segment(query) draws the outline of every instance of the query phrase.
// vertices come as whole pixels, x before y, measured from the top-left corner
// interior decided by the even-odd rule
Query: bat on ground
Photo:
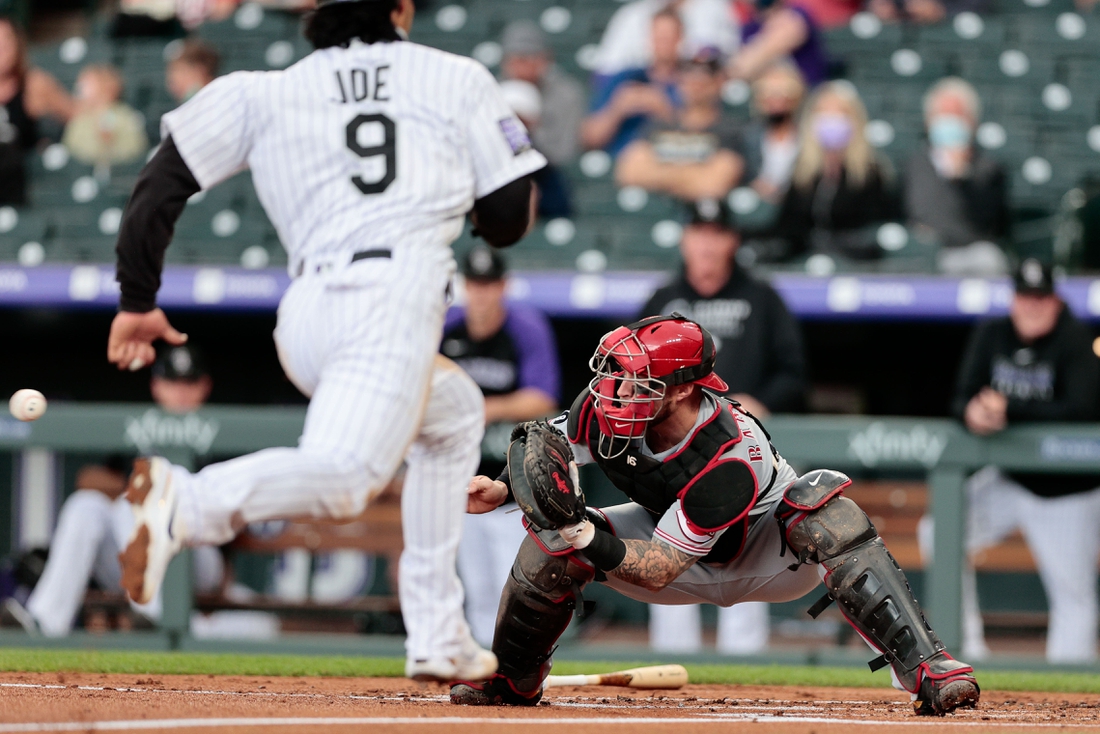
[[[564,686],[618,686],[639,689],[678,689],[688,683],[688,673],[682,665],[660,665],[629,669],[605,674],[591,675],[550,675],[544,684],[544,688]]]

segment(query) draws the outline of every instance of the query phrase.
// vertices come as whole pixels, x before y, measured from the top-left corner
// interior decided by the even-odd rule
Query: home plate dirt
[[[828,734],[895,729],[901,732],[1011,732],[1059,729],[1100,732],[1100,695],[1009,693],[984,691],[981,707],[942,718],[915,718],[905,694],[881,689],[861,689],[690,685],[676,692],[643,692],[622,688],[563,688],[554,690],[535,708],[474,708],[449,705],[443,685],[422,687],[404,679],[265,678],[221,676],[157,676],[0,673],[0,733],[63,731],[208,731],[273,734],[425,731],[470,734],[503,734],[520,729],[536,734],[568,727],[570,734],[643,734],[674,731],[678,734],[751,731],[772,734]]]

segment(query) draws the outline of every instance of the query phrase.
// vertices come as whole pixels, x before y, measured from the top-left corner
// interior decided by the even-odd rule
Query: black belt
[[[371,249],[354,253],[350,260],[350,263],[368,259],[388,259],[392,258],[392,249]],[[296,275],[300,277],[303,274],[305,266],[305,258],[299,262]],[[316,271],[322,272],[322,266],[317,266]]]
[[[388,259],[392,257],[392,250],[388,249],[373,249],[356,252],[351,258],[351,262],[356,262],[361,260],[381,258]]]

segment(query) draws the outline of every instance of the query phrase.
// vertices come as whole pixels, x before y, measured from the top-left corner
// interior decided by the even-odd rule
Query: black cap
[[[200,379],[208,375],[205,362],[201,353],[197,348],[187,344],[179,346],[169,346],[161,351],[152,368],[152,373],[154,377],[170,380],[193,381]]]
[[[1015,289],[1017,293],[1032,295],[1050,295],[1055,292],[1053,276],[1051,267],[1035,258],[1027,258],[1021,262],[1015,276]]]
[[[503,279],[507,270],[505,259],[497,250],[485,245],[475,245],[465,256],[462,263],[462,274],[467,280],[484,281],[495,281]]]
[[[704,199],[694,202],[688,203],[686,216],[687,224],[692,225],[715,225],[731,231],[737,231],[731,210],[724,200]]]

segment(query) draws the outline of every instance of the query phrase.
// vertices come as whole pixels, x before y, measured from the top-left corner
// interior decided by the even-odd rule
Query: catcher
[[[733,401],[720,397],[728,387],[713,371],[715,348],[710,334],[696,323],[675,314],[649,318],[607,333],[589,364],[596,375],[566,414],[548,423],[527,423],[517,428],[508,454],[508,468],[498,481],[478,475],[470,483],[468,512],[488,512],[513,495],[524,513],[528,532],[501,598],[493,648],[500,662],[498,675],[482,683],[458,683],[451,688],[451,703],[469,705],[535,705],[540,700],[555,644],[576,609],[583,612],[582,587],[594,580],[642,602],[665,604],[711,603],[724,606],[752,600],[778,602],[800,599],[823,579],[828,593],[809,611],[814,617],[835,599],[848,622],[882,655],[870,664],[873,670],[891,664],[896,684],[911,693],[917,714],[942,715],[978,702],[980,692],[971,667],[952,658],[927,623],[901,571],[865,513],[841,492],[851,481],[839,472],[818,469],[799,478],[774,448],[762,424]],[[602,509],[586,508],[575,465],[594,461],[631,502]]]

